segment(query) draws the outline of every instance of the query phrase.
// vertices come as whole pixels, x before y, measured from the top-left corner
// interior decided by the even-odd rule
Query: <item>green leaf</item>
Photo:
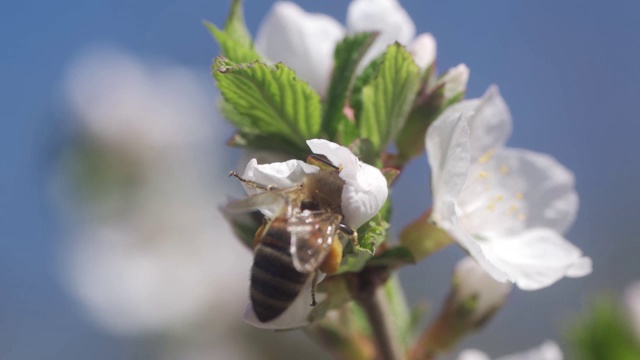
[[[361,33],[344,38],[336,47],[334,54],[334,67],[331,82],[326,97],[322,123],[330,140],[337,140],[341,126],[341,122],[350,121],[342,114],[344,109],[358,64],[377,36],[375,33]],[[346,142],[341,144],[348,145]]]
[[[370,140],[378,152],[384,149],[390,141],[394,140],[404,126],[414,101],[418,89],[420,85],[420,69],[415,63],[410,53],[400,44],[396,43],[388,47],[384,54],[376,76],[366,85],[362,89],[361,105],[358,105],[360,111],[356,111],[356,123],[360,131],[361,136]]]
[[[286,158],[304,159],[305,157],[309,155],[309,148],[300,148],[300,144],[293,143],[287,138],[275,135],[263,135],[238,131],[231,138],[227,143],[229,146],[247,148],[260,151],[267,151],[281,154]]]
[[[218,56],[214,64],[213,75],[224,99],[238,117],[234,122],[243,132],[268,136],[278,136],[287,139],[301,149],[307,149],[305,140],[319,137],[321,129],[321,110],[320,99],[317,93],[305,82],[296,78],[294,71],[280,63],[271,67],[259,61],[249,64],[231,64],[225,59]]]
[[[253,49],[253,41],[244,21],[242,6],[242,0],[233,0],[223,31],[213,24],[203,20],[204,24],[217,41],[220,47],[222,55],[236,63],[248,63],[260,59],[259,54]]]
[[[356,272],[362,270],[369,260],[375,253],[376,247],[386,240],[386,229],[390,226],[387,222],[380,219],[379,222],[371,221],[360,228],[358,232],[359,234],[358,243],[354,245],[349,242],[345,248],[343,259],[340,267],[337,273],[352,272]]]
[[[242,0],[233,0],[226,21],[224,30],[229,36],[231,38],[236,41],[238,45],[242,45],[246,47],[253,47],[253,41],[245,23],[243,13]]]

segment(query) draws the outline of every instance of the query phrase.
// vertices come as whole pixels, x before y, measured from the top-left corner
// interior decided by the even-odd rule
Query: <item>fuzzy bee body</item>
[[[264,234],[256,248],[254,260],[251,270],[250,297],[254,311],[261,322],[267,322],[280,316],[292,303],[301,291],[311,274],[299,272],[294,265],[290,251],[291,237],[287,230],[285,218],[279,218],[272,221],[268,229]]]

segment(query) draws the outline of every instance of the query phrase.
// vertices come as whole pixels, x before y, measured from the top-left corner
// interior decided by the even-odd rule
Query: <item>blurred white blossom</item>
[[[499,281],[509,280],[522,289],[533,290],[548,286],[565,276],[570,277],[585,276],[591,272],[591,260],[563,237],[575,219],[578,207],[578,196],[574,188],[574,178],[572,173],[550,156],[526,150],[504,147],[511,130],[511,117],[506,104],[495,87],[491,87],[482,98],[463,101],[448,108],[430,127],[426,136],[426,148],[431,169],[434,200],[432,219],[473,256],[486,271]]]
[[[550,340],[547,340],[538,347],[525,351],[517,353],[496,358],[496,360],[563,360],[563,355],[561,349],[556,343]],[[460,353],[457,360],[491,360],[491,358],[483,352],[475,349],[468,349]]]
[[[66,86],[69,104],[79,127],[82,141],[96,144],[115,159],[131,159],[139,175],[137,187],[127,196],[122,197],[111,213],[84,211],[86,204],[80,204],[70,216],[73,236],[63,246],[63,267],[66,284],[91,316],[107,329],[124,334],[167,332],[198,323],[215,324],[220,339],[238,352],[239,346],[230,329],[237,322],[247,295],[247,280],[252,254],[239,243],[217,208],[226,201],[227,188],[233,184],[227,179],[228,169],[223,157],[212,154],[222,153],[225,129],[216,114],[213,87],[206,79],[206,70],[201,74],[179,66],[146,64],[127,54],[111,49],[103,48],[85,53],[70,68]],[[66,193],[74,191],[73,184],[65,188]],[[91,203],[89,207],[102,205]]]
[[[436,40],[429,34],[422,34],[415,38],[415,24],[397,0],[354,0],[349,4],[346,28],[336,20],[324,14],[307,13],[294,3],[286,1],[276,2],[260,26],[256,39],[256,49],[269,60],[276,62],[281,61],[294,70],[300,78],[306,81],[321,94],[325,93],[328,86],[333,65],[333,54],[336,46],[346,34],[375,31],[379,34],[359,66],[360,71],[372,60],[384,52],[387,46],[397,41],[408,46],[419,66],[424,69],[434,62],[436,55]]]

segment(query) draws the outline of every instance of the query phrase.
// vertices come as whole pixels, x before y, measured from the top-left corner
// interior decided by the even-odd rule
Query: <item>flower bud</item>
[[[443,84],[443,92],[445,103],[452,99],[461,95],[465,92],[469,76],[469,68],[464,64],[460,64],[448,70],[437,83]]]
[[[430,327],[422,341],[424,347],[423,351],[436,352],[447,350],[452,346],[465,334],[481,327],[490,319],[503,304],[512,287],[511,283],[495,281],[472,257],[467,257],[458,262],[454,270],[451,290],[443,307],[434,324]]]

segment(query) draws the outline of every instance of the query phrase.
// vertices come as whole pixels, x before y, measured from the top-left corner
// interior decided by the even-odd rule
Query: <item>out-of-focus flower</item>
[[[308,145],[313,153],[326,156],[333,164],[341,169],[339,175],[345,182],[341,195],[344,223],[352,228],[356,229],[379,212],[387,197],[388,193],[387,183],[380,170],[368,164],[362,162],[347,148],[326,140],[318,139],[307,140]],[[284,162],[259,165],[253,158],[248,164],[243,174],[243,178],[265,185],[271,185],[281,188],[291,187],[304,182],[305,176],[319,171],[318,167],[310,165],[298,160],[291,160]],[[307,318],[313,308],[309,306],[311,302],[311,295],[312,277],[311,276],[298,296],[284,313],[274,320],[262,323],[258,320],[250,303],[246,308],[244,320],[257,327],[275,329],[284,329],[304,326],[307,322]],[[277,215],[282,204],[277,204],[259,208],[268,217],[272,218]],[[261,191],[245,184],[245,189],[250,196]],[[325,295],[319,294],[318,301],[322,301]]]
[[[348,8],[346,29],[334,19],[326,15],[307,13],[294,3],[282,1],[275,4],[261,25],[256,38],[256,48],[267,58],[272,61],[282,61],[295,70],[298,76],[306,81],[322,95],[326,92],[333,66],[333,54],[336,44],[347,34],[374,31],[380,33],[359,65],[360,70],[376,57],[384,52],[387,46],[397,41],[402,44],[408,45],[418,65],[424,69],[428,67],[434,62],[436,55],[436,40],[429,34],[422,34],[415,38],[415,25],[397,0],[353,0]]]
[[[550,340],[547,340],[538,347],[526,351],[500,357],[495,360],[563,360],[563,355],[561,349],[556,343]],[[483,352],[475,349],[468,349],[460,353],[457,360],[491,360],[491,358]]]
[[[534,290],[548,286],[565,276],[570,277],[585,276],[591,272],[591,260],[562,236],[574,221],[578,207],[578,197],[575,191],[573,174],[550,156],[530,151],[504,147],[511,130],[511,117],[506,104],[495,87],[491,87],[482,98],[464,101],[448,108],[430,127],[426,136],[426,148],[431,169],[434,200],[432,219],[473,256],[485,270],[498,280],[515,282],[521,289]]]
[[[215,103],[211,98],[212,94],[206,87],[207,83],[191,70],[178,66],[148,66],[129,55],[108,47],[92,49],[81,56],[69,67],[65,89],[70,108],[78,125],[91,140],[114,151],[140,158],[167,156],[167,152],[175,152],[185,148],[192,149],[198,144],[209,143],[213,140],[213,122],[209,121],[215,113]]]
[[[190,70],[176,66],[149,66],[121,52],[101,48],[80,58],[70,69],[67,85],[69,103],[80,128],[79,142],[94,144],[119,163],[131,158],[139,175],[135,189],[120,197],[114,212],[83,211],[102,204],[91,203],[69,208],[73,236],[63,246],[64,274],[67,285],[93,318],[110,331],[123,334],[142,333],[161,333],[203,323],[219,330],[218,336],[233,345],[235,336],[229,331],[244,303],[251,253],[230,238],[235,237],[217,207],[225,201],[228,186],[227,167],[222,157],[210,157],[213,153],[222,151],[224,131],[217,123],[213,92],[204,79]],[[64,187],[67,195],[75,190],[75,184]],[[127,191],[114,187],[113,192]],[[62,194],[61,199],[75,197]]]
[[[625,291],[624,297],[624,301],[628,312],[630,316],[631,325],[632,325],[638,339],[640,339],[640,281],[637,281],[629,286]]]

